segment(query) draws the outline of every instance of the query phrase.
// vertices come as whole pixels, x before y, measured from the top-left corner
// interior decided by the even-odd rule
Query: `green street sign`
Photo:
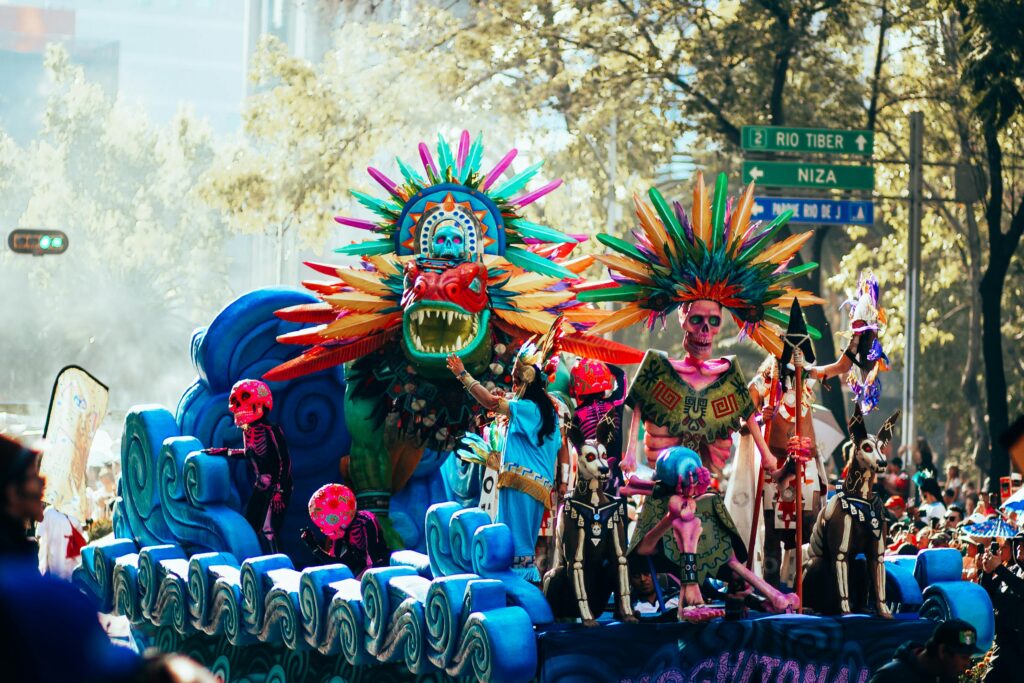
[[[741,146],[743,150],[773,152],[793,152],[871,156],[873,151],[873,132],[864,130],[850,130],[799,128],[760,126],[743,126],[741,133]]]
[[[760,186],[795,187],[847,190],[872,190],[874,186],[874,168],[870,166],[839,165],[802,162],[775,162],[747,160],[743,162],[743,175],[744,183],[754,182]]]

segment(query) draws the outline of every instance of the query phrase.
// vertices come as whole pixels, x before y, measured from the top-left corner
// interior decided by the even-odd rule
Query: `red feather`
[[[309,304],[301,304],[292,306],[275,311],[275,315],[279,318],[288,322],[303,323],[325,323],[333,321],[337,316],[338,313],[327,303],[311,303]]]
[[[312,345],[321,344],[324,340],[320,333],[325,329],[326,325],[322,324],[315,327],[302,329],[280,335],[276,339],[278,343],[285,344]]]
[[[608,363],[630,365],[642,362],[644,353],[629,346],[602,338],[581,333],[561,338],[558,349],[575,355]]]
[[[331,276],[337,277],[338,275],[339,266],[309,261],[305,261],[304,265],[320,273]]]
[[[273,368],[263,375],[263,379],[269,381],[285,381],[334,367],[376,351],[389,342],[398,330],[397,329],[363,338],[356,342],[340,346],[317,346],[299,356]]]
[[[304,280],[301,284],[307,289],[316,293],[324,295],[333,295],[352,288],[341,282],[331,282]]]

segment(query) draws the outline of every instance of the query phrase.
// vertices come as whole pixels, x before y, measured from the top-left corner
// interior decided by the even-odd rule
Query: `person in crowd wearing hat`
[[[29,530],[33,524],[42,521],[44,512],[43,496],[44,482],[39,473],[38,466],[40,454],[0,434],[0,557],[16,557],[35,560],[38,552],[38,546],[29,536]]]
[[[930,638],[924,645],[908,642],[898,648],[890,662],[877,671],[871,679],[871,683],[956,683],[964,672],[971,666],[972,658],[981,656],[983,652],[977,647],[977,631],[969,622],[958,619],[952,619],[937,625]]]
[[[946,509],[942,501],[942,492],[937,482],[934,478],[928,478],[922,480],[918,487],[923,501],[919,509],[925,512],[924,520],[929,523],[932,519],[942,521],[945,515]]]
[[[983,573],[980,582],[991,598],[995,613],[995,650],[990,670],[984,679],[985,683],[998,683],[1021,680],[1021,676],[1024,671],[1024,532],[1010,540],[1010,545],[1013,568],[1003,565],[1002,553],[985,552],[982,562]]]
[[[906,515],[906,506],[905,499],[899,495],[893,495],[885,502],[884,506],[889,525],[891,527],[898,523],[905,521]]]
[[[966,511],[958,504],[953,504],[947,508],[946,514],[944,518],[944,525],[946,530],[952,532],[963,523],[966,518]]]

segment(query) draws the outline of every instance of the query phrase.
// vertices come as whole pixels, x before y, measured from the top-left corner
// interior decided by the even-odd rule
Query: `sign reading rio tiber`
[[[870,157],[873,152],[873,132],[865,130],[821,129],[757,126],[742,126],[741,145],[743,150],[773,152],[792,152],[830,154],[846,154]]]

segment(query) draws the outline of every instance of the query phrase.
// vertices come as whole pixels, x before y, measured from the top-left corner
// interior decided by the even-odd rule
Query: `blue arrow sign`
[[[752,218],[757,220],[768,221],[790,209],[793,213],[790,223],[835,224],[861,225],[865,227],[874,223],[873,201],[836,200],[805,198],[755,197]]]

